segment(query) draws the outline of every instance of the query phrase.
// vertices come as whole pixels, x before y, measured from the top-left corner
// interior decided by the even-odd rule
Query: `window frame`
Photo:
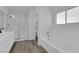
[[[61,25],[70,24],[79,23],[79,22],[73,22],[69,23],[67,22],[68,18],[67,20],[68,17],[67,16],[68,10],[70,10],[76,8],[75,6],[74,8],[68,9],[67,10],[60,12],[59,13],[65,12],[65,24],[57,24],[57,17],[56,19],[56,23],[57,25]],[[79,7],[79,6],[78,5],[78,7]],[[57,13],[57,14],[58,14],[58,13]]]
[[[64,23],[59,23],[57,22],[59,20],[56,18],[56,24],[60,25],[63,24],[64,26],[65,22]],[[65,14],[67,13],[65,11],[60,12],[56,14],[60,14],[65,12]],[[56,17],[58,17],[56,16]],[[65,15],[64,15],[65,16]],[[65,17],[66,18],[66,17]],[[65,19],[64,20],[65,20]]]

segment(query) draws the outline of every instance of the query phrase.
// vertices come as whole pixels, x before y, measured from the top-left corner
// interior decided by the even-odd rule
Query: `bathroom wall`
[[[8,10],[7,23],[7,31],[15,31],[16,35],[16,39],[23,40],[31,40],[35,39],[35,33],[36,19],[36,13],[35,9],[31,9],[28,11],[26,11],[26,14],[17,14],[17,11],[15,15],[15,12],[14,15],[11,11],[9,12]],[[8,16],[12,14],[13,14],[14,16],[14,18],[13,19]]]
[[[15,17],[13,19],[8,16],[7,19],[7,31],[14,31],[16,34],[16,39],[21,39],[28,38],[28,18],[20,16],[16,16],[15,14]]]
[[[51,37],[50,41],[51,45],[53,43],[57,48],[62,50],[64,52],[79,52],[79,46],[77,45],[79,45],[78,41],[79,43],[79,27],[78,29],[79,24],[78,23],[68,24],[63,25],[65,24],[61,25],[57,25],[55,21],[55,25],[53,26],[52,27],[50,33]],[[55,19],[53,17],[52,20],[53,18],[56,22],[56,17]],[[55,13],[55,18],[56,16],[56,15]]]
[[[36,15],[35,14],[35,10],[30,10],[29,15],[29,21],[28,19],[29,25],[29,31],[28,36],[29,34],[29,39],[31,40],[35,39],[35,28],[36,18],[35,20]]]
[[[50,51],[51,52],[50,50],[51,50],[51,48],[50,45],[47,42],[49,42],[49,40],[48,40],[48,35],[47,35],[47,32],[49,32],[50,31],[50,28],[52,24],[52,15],[49,8],[48,7],[40,7],[38,9],[39,10],[39,13],[38,13],[39,15],[38,15],[38,18],[39,18],[39,25],[38,25],[38,44],[43,46],[48,52]],[[46,42],[46,41],[48,41]]]
[[[8,5],[7,7],[4,7],[6,11],[6,26],[7,26],[7,31],[14,31],[16,34],[15,36],[16,36],[16,40],[28,40],[29,39],[29,40],[32,40],[35,39],[35,32],[36,32],[35,28],[36,28],[36,21],[38,20],[36,19],[36,14],[37,13],[35,9],[35,7],[18,7],[18,6],[17,7],[9,7]],[[4,27],[4,20],[3,19],[4,19],[4,16],[3,15],[4,15],[3,13],[2,10],[0,10],[1,13],[0,14],[1,16],[0,16],[0,27]],[[14,16],[14,18],[9,17],[12,15]],[[20,8],[21,10],[19,10]],[[22,9],[23,8],[23,9]],[[19,11],[18,10],[19,10]]]
[[[3,11],[1,6],[0,9],[0,28],[3,28],[4,27],[4,23],[5,15],[4,9]]]
[[[79,26],[78,28],[79,24],[78,23],[68,24],[64,24],[60,25],[56,24],[56,12],[54,11],[49,10],[49,8],[45,7],[41,8],[43,7],[40,7],[39,12],[39,19],[40,21],[39,24],[40,22],[39,27],[39,45],[41,45],[49,52],[57,52],[55,53],[62,52],[79,52],[79,45],[78,47],[79,43]],[[46,32],[49,32],[49,37],[48,37]],[[52,21],[52,25],[51,23]]]

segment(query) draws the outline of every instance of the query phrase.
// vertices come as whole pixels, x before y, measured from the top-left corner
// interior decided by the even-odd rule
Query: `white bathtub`
[[[0,53],[8,53],[10,50],[15,40],[15,33],[13,32],[3,32],[5,33],[0,33]]]
[[[52,43],[52,45],[49,41],[43,40],[39,40],[38,44],[42,46],[48,53],[64,53],[64,51],[56,46]]]

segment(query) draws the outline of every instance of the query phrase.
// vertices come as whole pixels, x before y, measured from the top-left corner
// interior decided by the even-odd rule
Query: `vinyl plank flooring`
[[[14,45],[11,50],[10,53],[47,53],[47,52],[44,48],[37,45],[37,43],[33,43],[33,41],[32,40],[28,41],[30,40],[27,40],[23,41],[18,41],[14,43]]]

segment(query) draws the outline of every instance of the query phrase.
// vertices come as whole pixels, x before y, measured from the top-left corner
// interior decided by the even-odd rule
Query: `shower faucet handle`
[[[49,36],[49,32],[47,32],[48,37]]]

